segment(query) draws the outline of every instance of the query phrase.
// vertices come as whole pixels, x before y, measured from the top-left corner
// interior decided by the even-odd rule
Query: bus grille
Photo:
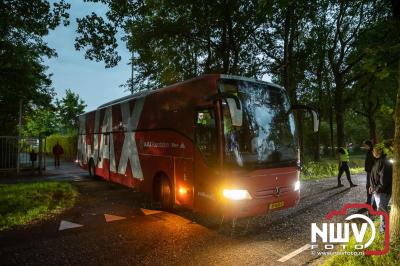
[[[255,198],[274,198],[279,196],[283,196],[289,193],[293,190],[291,187],[275,187],[255,192],[254,195]]]

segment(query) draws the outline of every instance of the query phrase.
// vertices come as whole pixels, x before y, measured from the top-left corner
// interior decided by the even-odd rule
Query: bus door
[[[109,144],[110,142],[110,133],[102,133],[101,136],[99,151],[98,163],[97,165],[98,167],[96,171],[96,174],[102,177],[107,180],[109,180],[110,176],[110,148],[111,148]]]
[[[215,202],[217,198],[215,191],[216,180],[218,172],[218,160],[217,137],[216,114],[214,106],[196,109],[195,118],[195,141],[194,164],[194,193],[195,197],[194,206],[195,211],[206,212],[210,212],[210,206],[216,206]]]

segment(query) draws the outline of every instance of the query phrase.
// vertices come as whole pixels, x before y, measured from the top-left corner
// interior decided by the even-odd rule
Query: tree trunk
[[[320,161],[320,123],[319,125],[318,132],[316,132],[315,140],[315,144],[314,159],[316,161]]]
[[[333,120],[333,110],[331,106],[329,114],[330,134],[330,138],[331,150],[331,157],[333,158],[335,157],[334,142],[334,137]]]
[[[335,91],[335,111],[336,115],[337,133],[337,143],[338,147],[344,147],[345,143],[344,142],[344,113],[343,94],[343,90],[344,88],[342,79],[340,75],[338,75],[335,79],[336,86]]]
[[[230,60],[231,46],[229,32],[229,21],[231,20],[230,15],[230,6],[227,0],[225,0],[224,3],[224,17],[222,31],[222,45],[223,65],[223,73],[228,74],[230,74]]]
[[[396,105],[395,118],[395,124],[394,149],[394,159],[395,161],[393,167],[392,195],[392,205],[390,215],[390,235],[391,243],[400,244],[400,59],[398,65],[398,72],[397,74],[398,88]]]
[[[369,135],[370,139],[374,144],[377,143],[376,125],[376,123],[373,115],[370,115],[366,118],[368,119]]]
[[[296,113],[297,127],[298,132],[299,146],[300,153],[303,158],[304,145],[304,141],[303,126],[303,119],[302,121],[303,116],[301,111],[300,111]]]

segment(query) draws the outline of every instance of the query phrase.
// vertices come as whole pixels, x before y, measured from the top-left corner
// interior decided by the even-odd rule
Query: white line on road
[[[280,262],[284,262],[290,259],[304,251],[310,248],[312,246],[309,244],[307,244],[294,251],[283,257],[278,260]]]
[[[61,222],[59,226],[59,231],[69,229],[76,228],[84,226],[83,225],[70,222],[69,221],[61,220]]]
[[[150,215],[155,214],[163,212],[158,210],[154,210],[148,209],[140,208],[141,212],[145,215]]]
[[[126,217],[119,216],[115,215],[105,214],[104,215],[106,222],[110,222],[119,220],[126,219]]]

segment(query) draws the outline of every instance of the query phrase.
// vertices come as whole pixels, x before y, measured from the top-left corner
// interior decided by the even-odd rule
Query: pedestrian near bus
[[[375,146],[373,149],[373,155],[375,159],[371,172],[370,185],[369,192],[372,193],[376,204],[377,210],[380,211],[388,212],[388,204],[391,197],[392,185],[392,165],[386,157],[386,156],[383,152],[381,147]],[[381,217],[380,232],[383,233],[386,227],[386,222],[382,215]]]
[[[350,173],[349,164],[349,153],[347,149],[343,147],[340,147],[338,153],[339,151],[339,167],[338,178],[338,183],[337,187],[343,187],[343,185],[341,182],[341,177],[343,173],[344,172],[345,172],[347,179],[350,185],[350,187],[355,187],[356,185],[352,182]]]
[[[63,153],[64,153],[63,149],[59,143],[57,141],[57,143],[53,148],[54,162],[55,168],[59,168],[60,166],[60,158]]]
[[[375,160],[373,154],[373,146],[372,141],[368,140],[365,140],[363,144],[364,149],[366,149],[366,154],[364,168],[366,172],[366,184],[367,198],[366,203],[374,207],[373,205],[375,205],[372,199],[373,199],[372,195],[369,191],[370,183],[371,171]]]

